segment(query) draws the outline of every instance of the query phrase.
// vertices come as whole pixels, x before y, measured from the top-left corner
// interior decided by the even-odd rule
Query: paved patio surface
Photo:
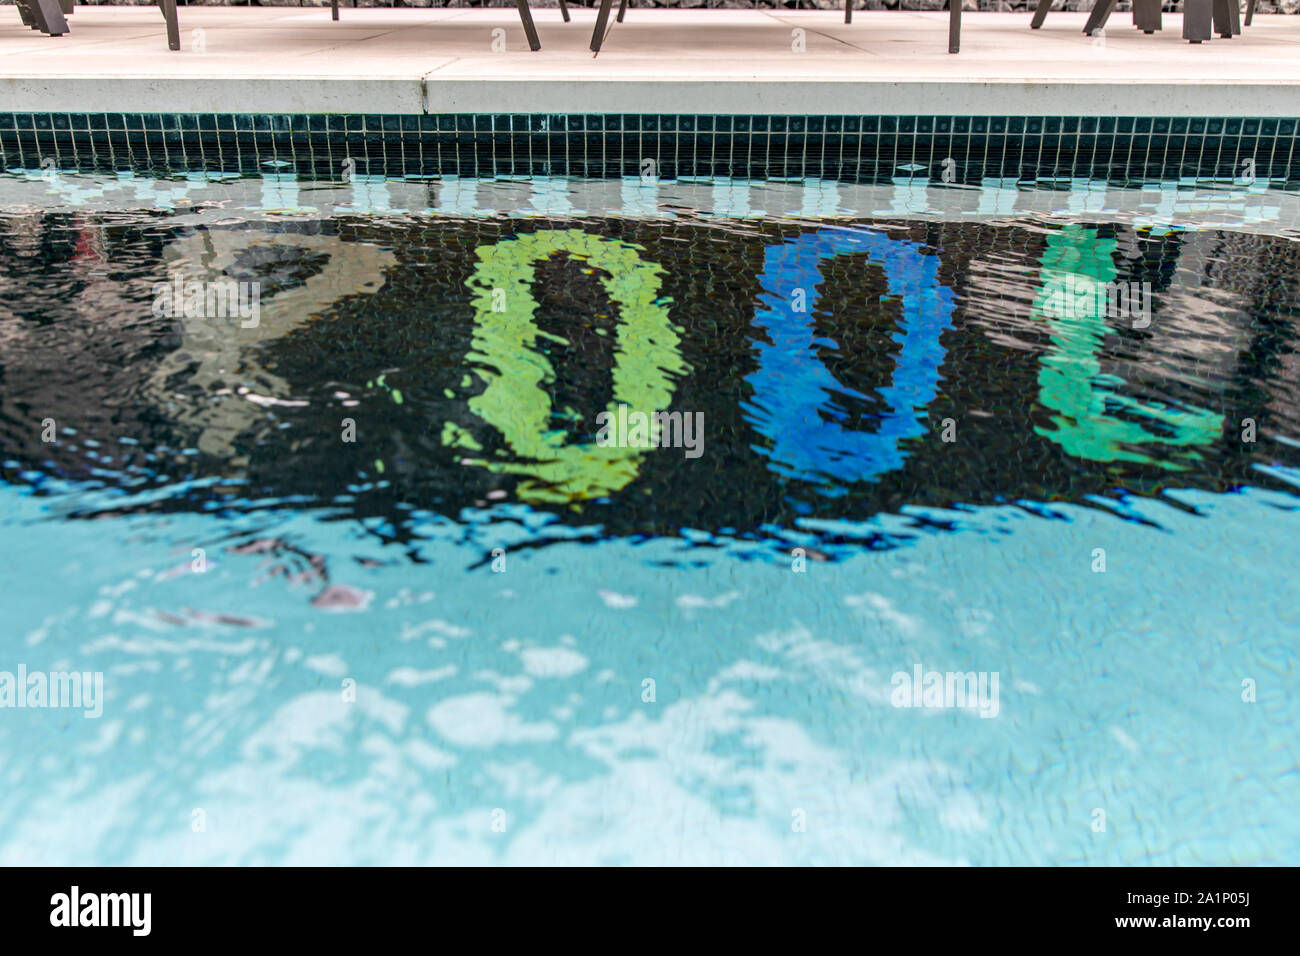
[[[529,52],[515,9],[342,9],[340,22],[331,22],[329,8],[183,7],[180,12],[182,51],[167,50],[163,18],[155,7],[79,7],[70,20],[72,34],[52,39],[22,26],[14,6],[0,6],[0,110],[212,112],[504,112],[849,113],[977,115],[1217,115],[1300,116],[1300,16],[1258,16],[1242,36],[1193,46],[1181,39],[1181,15],[1165,14],[1163,31],[1149,37],[1132,28],[1129,14],[1115,14],[1103,39],[1083,36],[1084,13],[1052,12],[1042,30],[1029,30],[1029,14],[966,13],[960,55],[946,53],[947,13],[860,11],[848,26],[839,11],[629,10],[626,23],[615,25],[598,57],[588,50],[595,10],[572,8],[573,22],[564,24],[557,9],[534,10],[543,50]]]

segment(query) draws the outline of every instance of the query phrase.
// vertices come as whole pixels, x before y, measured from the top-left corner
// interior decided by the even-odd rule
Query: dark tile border
[[[5,168],[36,169],[50,158],[58,169],[100,170],[265,172],[269,167],[318,179],[342,179],[346,158],[359,173],[399,177],[405,175],[521,176],[560,175],[605,178],[639,175],[645,160],[653,160],[660,178],[728,176],[756,180],[812,178],[879,184],[914,173],[939,181],[973,185],[988,177],[1027,179],[1092,179],[1117,182],[1186,178],[1232,179],[1241,176],[1249,159],[1257,178],[1291,183],[1299,120],[1240,117],[1168,118],[1164,117],[584,114],[453,114],[431,115],[318,114],[0,113],[0,162]]]

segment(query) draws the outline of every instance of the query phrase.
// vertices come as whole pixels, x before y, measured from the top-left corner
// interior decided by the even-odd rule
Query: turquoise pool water
[[[661,184],[651,204],[635,184],[492,182],[436,189],[428,208],[392,199],[411,184],[350,187],[237,179],[201,203],[176,205],[175,182],[113,198],[120,180],[33,186],[0,212],[0,573],[4,585],[3,672],[101,674],[96,707],[0,706],[0,863],[462,863],[1293,864],[1300,860],[1297,701],[1300,426],[1296,321],[1300,252],[1285,216],[1291,193],[1210,184],[1162,198],[1158,216],[1120,192],[1003,185],[992,208],[967,191],[896,192],[885,207],[825,203],[825,187],[749,184]],[[695,447],[602,446],[596,415],[619,407],[700,415]],[[219,280],[258,286],[243,312],[188,314],[162,298]],[[977,677],[979,700],[912,694],[909,679]]]

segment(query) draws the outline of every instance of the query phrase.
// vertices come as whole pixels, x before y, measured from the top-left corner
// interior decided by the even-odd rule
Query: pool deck
[[[46,37],[22,25],[14,6],[0,6],[0,110],[73,112],[404,113],[678,113],[995,115],[1300,116],[1300,16],[1259,15],[1241,36],[1192,45],[1181,39],[1181,15],[1165,14],[1163,31],[1147,37],[1132,26],[1129,14],[1114,13],[1103,39],[1083,36],[1084,13],[1051,12],[1042,30],[1029,30],[1030,14],[965,13],[960,54],[946,53],[948,13],[860,11],[848,26],[841,11],[629,10],[626,23],[615,25],[598,57],[588,50],[596,10],[576,7],[566,25],[555,8],[534,10],[543,50],[529,51],[514,7],[486,9],[342,9],[340,22],[331,22],[329,8],[181,7],[181,52],[167,50],[163,17],[154,7],[78,7],[65,37]],[[494,53],[494,28],[504,28],[505,50]],[[799,29],[807,49],[795,52]]]

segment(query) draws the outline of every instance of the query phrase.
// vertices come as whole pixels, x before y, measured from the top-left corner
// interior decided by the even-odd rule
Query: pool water
[[[499,863],[1248,864],[1300,862],[1300,723],[1295,656],[1300,643],[1300,234],[1286,221],[1296,195],[1278,187],[1082,191],[1022,182],[993,204],[960,189],[917,194],[905,182],[848,214],[814,182],[791,204],[788,184],[666,183],[647,204],[613,182],[611,207],[596,211],[548,182],[444,183],[434,209],[396,209],[401,182],[339,186],[235,176],[224,195],[187,198],[183,182],[62,177],[56,184],[13,173],[0,202],[0,864]],[[93,708],[4,705],[4,672],[101,674]],[[979,694],[952,696],[966,674]]]

